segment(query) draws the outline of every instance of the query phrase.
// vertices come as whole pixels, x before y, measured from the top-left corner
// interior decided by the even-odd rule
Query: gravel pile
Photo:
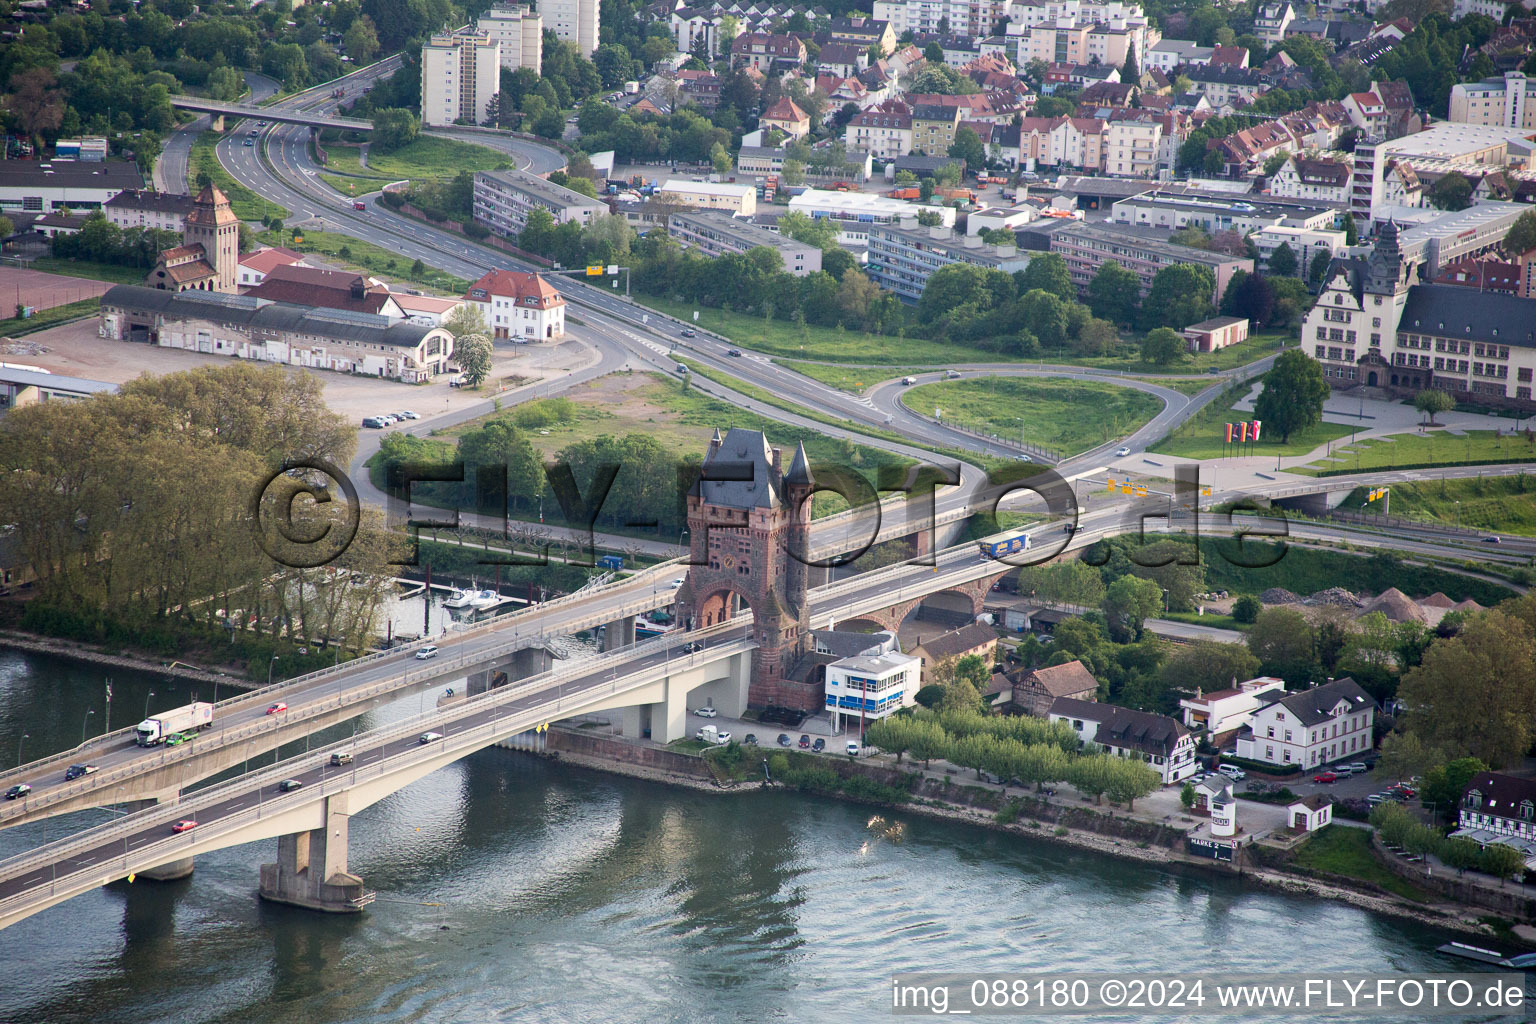
[[[1277,587],[1263,591],[1258,597],[1261,603],[1267,605],[1275,605],[1299,603],[1301,600],[1300,596],[1286,589]]]
[[[1311,605],[1329,605],[1356,608],[1361,607],[1364,603],[1361,599],[1351,592],[1343,588],[1333,587],[1312,594],[1305,602]]]

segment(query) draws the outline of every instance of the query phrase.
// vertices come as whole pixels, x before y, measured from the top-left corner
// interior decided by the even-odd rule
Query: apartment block
[[[543,27],[552,30],[559,39],[577,44],[583,55],[589,57],[599,47],[599,0],[540,0],[539,11],[544,21]]]
[[[674,212],[668,219],[667,233],[685,246],[711,256],[741,254],[758,247],[766,247],[778,253],[787,272],[797,277],[803,277],[822,268],[821,249],[721,212],[705,211]]]
[[[897,224],[876,225],[869,229],[867,274],[871,280],[895,294],[904,301],[916,303],[933,273],[943,267],[960,263],[1011,273],[1027,266],[1030,256],[1013,245],[993,245],[983,242],[978,235],[957,235],[952,227],[938,226],[929,228],[919,227],[914,213]]]
[[[725,183],[667,179],[655,194],[655,199],[660,202],[694,209],[721,210],[733,215],[752,216],[756,211],[756,188],[751,185],[739,185]]]
[[[1449,104],[1449,118],[1450,122],[1520,129],[1536,129],[1536,83],[1519,71],[1506,71],[1502,77],[1488,78],[1476,83],[1458,83],[1452,87]]]
[[[500,89],[501,43],[486,32],[475,32],[434,35],[422,48],[421,79],[421,122],[423,126],[446,126],[462,120],[480,125],[488,120],[490,102]]]
[[[542,60],[542,17],[526,4],[497,3],[479,17],[476,29],[501,43],[500,66],[514,70],[523,66],[539,72]]]
[[[474,176],[473,193],[474,219],[501,236],[514,236],[526,227],[528,214],[534,209],[541,208],[549,211],[556,223],[575,222],[584,226],[610,211],[604,203],[529,173],[517,170],[479,171]]]
[[[1239,270],[1254,272],[1252,259],[1196,249],[1168,242],[1162,232],[1125,225],[1112,226],[1070,221],[1050,234],[1049,250],[1063,256],[1074,284],[1084,294],[1099,268],[1111,259],[1137,275],[1143,296],[1148,291],[1157,272],[1167,266],[1189,264],[1208,267],[1214,275],[1215,285],[1210,300],[1213,304],[1219,301],[1232,277]]]

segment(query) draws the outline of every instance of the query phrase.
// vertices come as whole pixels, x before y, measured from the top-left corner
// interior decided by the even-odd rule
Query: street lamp
[[[146,695],[143,719],[147,719],[148,715],[148,708],[150,699],[156,695],[155,691],[149,691]]]
[[[86,731],[88,727],[89,718],[94,715],[94,709],[87,709],[83,718],[82,727],[82,733],[81,746],[86,742]]]
[[[18,748],[17,763],[19,768],[22,763],[21,757],[22,755],[22,746],[25,739],[29,738],[30,734],[23,733],[18,741]]]
[[[279,660],[279,656],[274,654],[269,661],[269,671],[267,683],[269,687],[272,685],[272,677],[273,669],[277,660]]]

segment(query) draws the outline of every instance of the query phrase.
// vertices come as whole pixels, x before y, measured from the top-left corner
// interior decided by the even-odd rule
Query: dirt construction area
[[[426,418],[483,403],[496,395],[498,382],[506,389],[516,384],[554,377],[587,363],[592,352],[580,342],[569,340],[555,346],[496,346],[490,382],[477,391],[450,388],[446,375],[421,385],[314,370],[323,387],[328,407],[351,418],[410,410]],[[67,375],[120,384],[144,374],[162,375],[209,365],[229,365],[235,361],[225,357],[98,338],[95,318],[42,331],[11,342],[0,340],[0,362],[16,362]],[[295,368],[291,372],[311,372]]]
[[[0,307],[5,310],[3,319],[14,315],[14,306],[18,304],[42,310],[100,296],[113,286],[112,283],[48,273],[11,266],[0,266]]]

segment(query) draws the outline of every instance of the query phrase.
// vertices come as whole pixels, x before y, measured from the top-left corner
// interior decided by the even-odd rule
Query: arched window
[[[1476,809],[1482,807],[1482,795],[1479,790],[1473,789],[1468,792],[1464,799],[1464,804],[1467,808]]]

